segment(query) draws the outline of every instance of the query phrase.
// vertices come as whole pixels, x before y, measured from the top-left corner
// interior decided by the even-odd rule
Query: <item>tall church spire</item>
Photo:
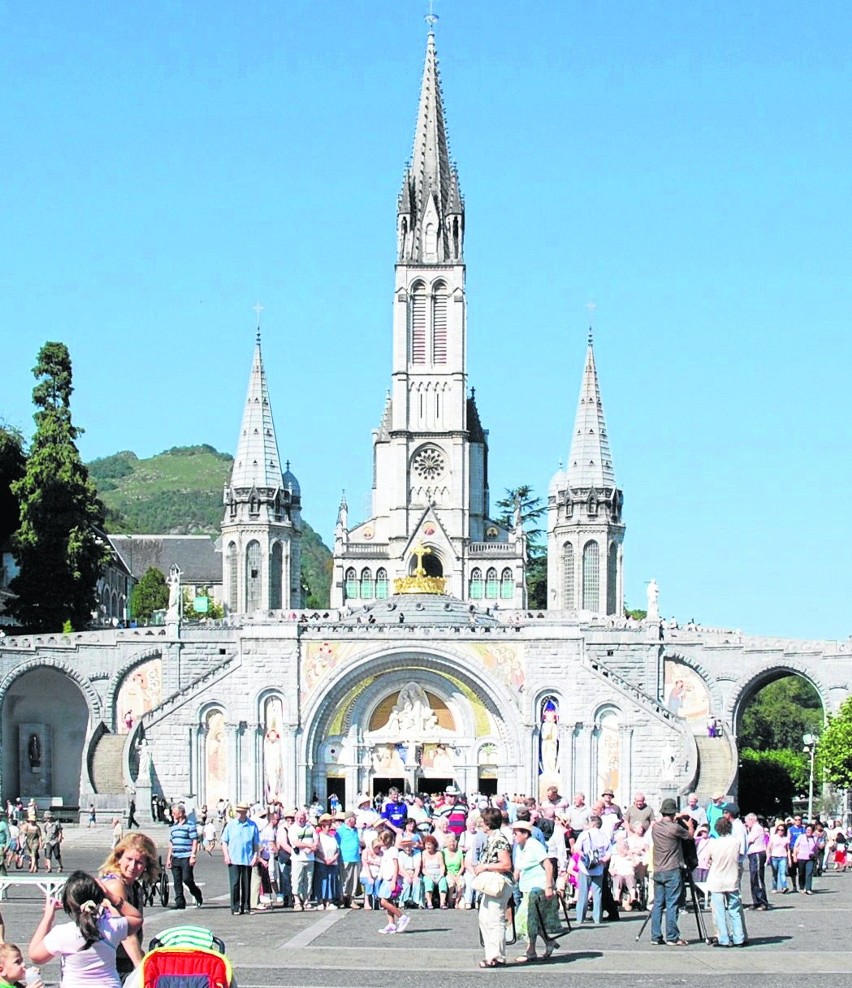
[[[548,607],[555,609],[605,615],[620,614],[623,606],[623,540],[625,528],[622,519],[623,494],[616,485],[595,362],[593,342],[590,331],[567,468],[556,473],[551,482],[548,494]]]
[[[575,417],[574,428],[566,473],[569,486],[573,488],[615,488],[615,478],[607,433],[594,355],[593,338],[590,330],[585,364]]]
[[[224,490],[225,513],[222,526],[223,556],[223,582],[228,610],[234,614],[301,606],[301,493],[298,481],[287,466],[283,476],[270,401],[258,329],[246,401],[230,482]]]
[[[398,203],[398,260],[402,262],[427,263],[461,261],[463,254],[464,204],[459,185],[457,170],[450,157],[434,32],[429,30],[411,161],[406,168]]]
[[[262,355],[260,336],[258,332],[241,429],[231,477],[231,488],[270,488],[274,490],[281,486],[282,472]]]

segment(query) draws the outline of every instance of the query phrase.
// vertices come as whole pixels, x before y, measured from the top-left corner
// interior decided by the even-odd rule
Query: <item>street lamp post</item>
[[[813,820],[814,773],[815,752],[818,741],[817,736],[809,733],[803,736],[803,750],[809,754],[809,779],[808,802],[808,808],[807,812],[809,821]]]

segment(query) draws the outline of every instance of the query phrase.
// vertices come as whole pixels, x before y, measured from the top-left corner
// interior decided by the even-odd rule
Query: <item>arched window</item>
[[[359,583],[355,569],[350,567],[345,574],[345,597],[348,599],[359,597]]]
[[[270,609],[282,609],[282,582],[283,560],[283,550],[280,542],[276,542],[272,548],[269,577],[270,597],[269,603]]]
[[[443,282],[435,286],[432,301],[432,363],[437,364],[445,364],[447,360],[447,301],[446,286]]]
[[[235,542],[230,542],[227,551],[228,573],[228,606],[230,611],[234,612],[238,612],[238,578],[237,555],[237,548]]]
[[[246,548],[246,612],[251,613],[261,606],[262,580],[261,575],[261,548],[258,541],[252,540]]]
[[[429,221],[426,225],[424,233],[424,238],[425,256],[427,260],[435,260],[437,257],[437,249],[438,229],[437,224],[433,221]]]
[[[410,362],[416,364],[426,363],[426,322],[427,312],[426,305],[427,301],[425,285],[421,282],[413,286],[409,301],[410,337]]]
[[[492,567],[488,569],[486,577],[485,593],[486,599],[493,599],[497,598],[498,592],[498,582],[496,569]]]
[[[615,543],[610,543],[608,552],[607,571],[607,614],[612,615],[618,613],[617,589],[617,548]]]
[[[563,545],[562,552],[562,577],[563,609],[572,610],[576,607],[575,599],[574,548],[571,542],[567,542]]]
[[[374,595],[373,588],[373,579],[371,570],[366,568],[361,571],[360,592],[361,599],[373,599]]]
[[[599,603],[600,572],[599,557],[599,547],[597,542],[589,541],[583,549],[583,598],[582,605],[583,609],[591,611],[599,611]]]
[[[470,599],[482,599],[484,589],[481,570],[478,568],[474,568],[471,573],[469,584],[469,595]]]
[[[507,567],[502,571],[500,585],[500,595],[501,599],[508,600],[512,599],[514,595],[514,581],[511,569]]]
[[[376,574],[375,595],[377,599],[386,599],[388,596],[388,578],[387,571],[383,568],[379,568]]]

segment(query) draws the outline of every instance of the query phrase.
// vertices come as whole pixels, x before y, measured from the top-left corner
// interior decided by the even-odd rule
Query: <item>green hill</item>
[[[90,462],[87,468],[107,509],[107,530],[117,534],[219,534],[223,511],[222,491],[230,475],[233,458],[207,445],[175,447],[147,459],[140,459],[132,451],[124,451]],[[330,551],[310,526],[303,520],[302,557],[302,580],[309,588],[308,606],[328,607],[332,567]]]

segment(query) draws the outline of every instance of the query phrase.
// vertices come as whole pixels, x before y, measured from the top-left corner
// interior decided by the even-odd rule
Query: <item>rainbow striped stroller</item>
[[[230,963],[224,952],[225,948],[224,942],[205,928],[196,926],[179,926],[164,930],[151,940],[149,948],[134,976],[138,974],[138,980],[131,984],[132,977],[125,982],[125,988],[236,988]]]

